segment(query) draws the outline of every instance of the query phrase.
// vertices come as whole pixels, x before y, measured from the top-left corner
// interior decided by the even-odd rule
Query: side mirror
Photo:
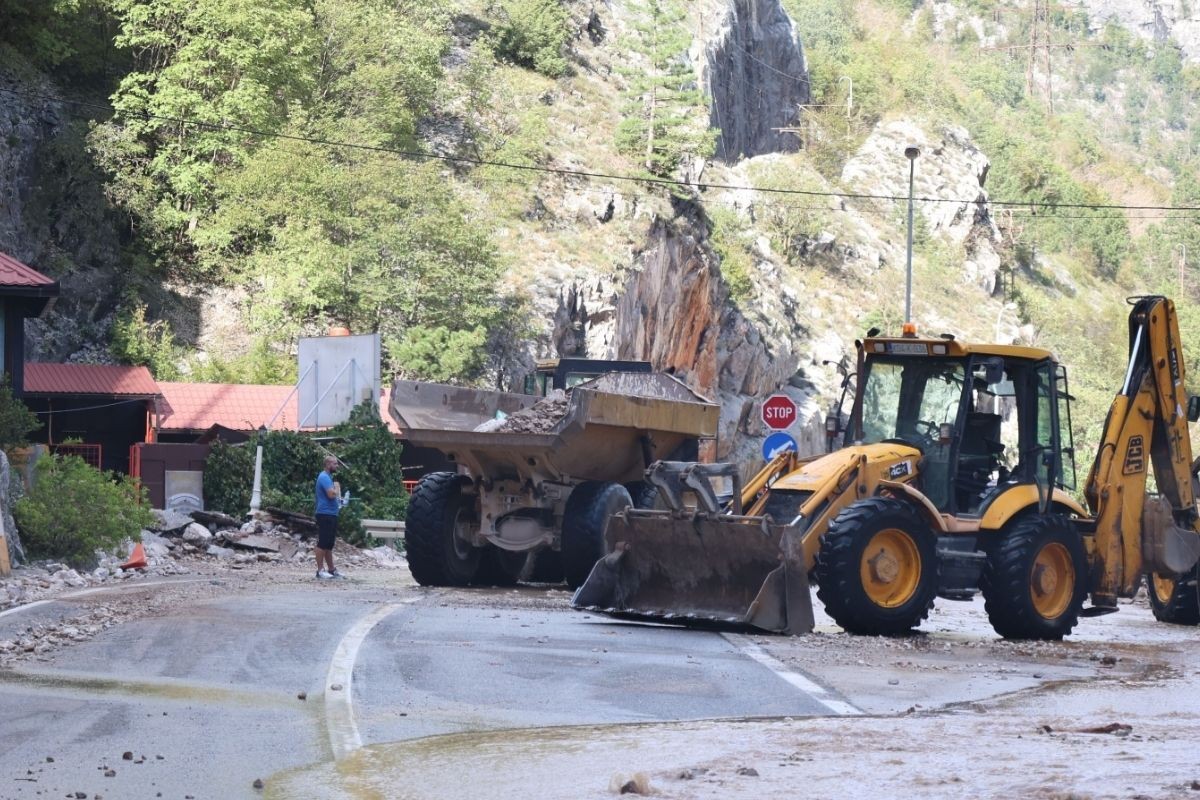
[[[999,357],[989,357],[982,362],[984,367],[985,377],[985,381],[990,385],[998,384],[1004,379],[1004,360]]]
[[[1188,397],[1188,402],[1187,417],[1190,423],[1200,421],[1200,396],[1193,395]]]

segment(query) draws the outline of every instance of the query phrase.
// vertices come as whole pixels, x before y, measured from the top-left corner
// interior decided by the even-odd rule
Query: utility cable
[[[422,152],[262,130],[236,125],[212,123],[141,112],[119,112],[111,106],[50,95],[0,88],[0,93],[34,98],[80,107],[96,109],[120,116],[160,121],[221,132],[240,133],[261,138],[270,138],[394,155],[415,159],[431,160],[476,166],[485,166],[587,179],[598,179],[703,190],[710,189],[757,192],[767,194],[899,202],[908,202],[908,196],[865,193],[773,188],[706,182],[693,182],[654,176],[627,175],[535,165],[524,165],[484,159]],[[926,203],[974,204],[985,202],[996,207],[1060,209],[1089,209],[1163,211],[1200,211],[1200,206],[1136,205],[1088,203],[1069,203],[1021,200],[972,199],[914,196],[912,201]]]

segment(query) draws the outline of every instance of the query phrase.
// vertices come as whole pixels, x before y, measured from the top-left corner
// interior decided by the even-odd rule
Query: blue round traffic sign
[[[783,452],[788,451],[798,451],[798,447],[796,442],[793,437],[786,433],[781,431],[777,431],[769,435],[763,440],[762,451],[764,460],[769,461]]]

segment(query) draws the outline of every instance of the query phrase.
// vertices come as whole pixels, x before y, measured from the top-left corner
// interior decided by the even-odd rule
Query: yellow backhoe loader
[[[1134,596],[1146,574],[1154,613],[1162,621],[1193,625],[1200,621],[1198,570],[1200,532],[1188,422],[1200,418],[1200,398],[1187,398],[1177,322],[1172,301],[1158,296],[1131,299],[1128,370],[1108,414],[1100,447],[1085,485],[1086,509],[1071,496],[1075,475],[1066,370],[1047,351],[1030,347],[968,344],[949,337],[870,337],[858,344],[857,384],[842,450],[810,458],[779,455],[743,488],[732,465],[659,462],[647,469],[647,480],[659,488],[659,508],[623,510],[608,519],[605,555],[571,600],[575,607],[635,618],[745,626],[793,634],[812,630],[811,579],[829,615],[849,633],[893,635],[908,632],[926,617],[936,597],[966,600],[981,590],[993,628],[1007,638],[1058,639],[1072,630],[1079,617],[1115,612],[1118,598]],[[733,494],[726,502],[715,490],[716,475],[733,481]],[[1146,485],[1153,468],[1155,493]]]

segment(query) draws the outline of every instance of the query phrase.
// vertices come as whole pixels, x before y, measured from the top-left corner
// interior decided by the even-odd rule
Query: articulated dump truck
[[[1115,612],[1118,597],[1132,597],[1146,579],[1154,615],[1161,621],[1192,625],[1200,623],[1200,520],[1188,422],[1200,418],[1200,398],[1187,396],[1175,306],[1163,296],[1131,299],[1128,366],[1104,426],[1101,443],[1084,486],[1085,507],[1074,498],[1075,470],[1066,369],[1047,351],[1030,347],[962,343],[952,337],[871,336],[858,344],[857,387],[842,450],[808,459],[781,454],[725,503],[712,488],[713,475],[737,477],[733,466],[663,462],[649,468],[646,479],[659,490],[659,509],[622,509],[608,521],[605,554],[571,600],[575,607],[635,618],[712,623],[796,634],[812,630],[811,581],[828,614],[848,633],[889,635],[905,633],[925,619],[936,597],[962,601],[982,592],[992,627],[1007,638],[1058,639],[1072,630],[1079,617]],[[1156,494],[1146,491],[1149,471],[1154,470]]]
[[[421,479],[411,499],[406,520],[406,548],[411,572],[420,585],[457,586],[472,584],[510,585],[521,579],[567,582],[573,589],[584,580],[603,551],[603,528],[608,516],[630,505],[653,503],[653,493],[642,479],[647,465],[680,452],[696,458],[699,440],[715,438],[719,410],[669,374],[613,371],[547,397],[488,391],[409,381],[396,381],[391,396],[391,414],[412,444],[438,449],[457,465],[457,472],[433,472]]]

